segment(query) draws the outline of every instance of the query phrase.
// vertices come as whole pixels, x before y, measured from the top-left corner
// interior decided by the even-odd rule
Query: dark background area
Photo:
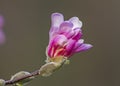
[[[56,12],[64,13],[65,19],[68,19],[73,16],[78,16],[83,23],[83,30],[85,42],[93,45],[94,47],[90,50],[86,52],[79,53],[75,55],[70,58],[71,61],[70,64],[65,66],[60,70],[56,72],[51,76],[46,78],[42,77],[39,77],[32,81],[28,86],[84,86],[120,86],[120,46],[119,48],[120,42],[120,1],[118,0],[0,0],[0,14],[4,15],[5,19],[5,26],[4,31],[6,35],[6,43],[0,47],[0,78],[8,79],[14,74],[22,70],[29,71],[31,72],[37,69],[44,64],[44,60],[46,59],[45,52],[46,47],[48,43],[48,34],[50,26],[50,17],[51,13]]]

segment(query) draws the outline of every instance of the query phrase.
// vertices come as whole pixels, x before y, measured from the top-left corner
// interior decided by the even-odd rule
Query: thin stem
[[[5,85],[8,85],[16,83],[22,80],[26,79],[30,77],[39,75],[39,73],[40,75],[39,70],[37,70],[33,72],[28,75],[26,75],[17,79],[13,80],[9,80],[5,81]]]

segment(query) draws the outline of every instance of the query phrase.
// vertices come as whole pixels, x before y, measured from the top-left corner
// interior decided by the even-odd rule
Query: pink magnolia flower
[[[91,48],[93,46],[90,44],[85,44],[83,39],[81,39],[82,35],[82,33],[81,26],[82,28],[82,23],[79,19],[78,17],[73,17],[68,20],[64,21],[64,18],[62,14],[58,13],[53,13],[51,16],[51,28],[49,32],[49,42],[48,46],[46,50],[47,54],[50,58],[55,58],[61,56],[70,58],[69,57],[72,55],[78,52],[85,51]]]
[[[4,20],[3,16],[0,15],[0,45],[4,44],[5,42],[5,35],[3,31],[4,24]]]

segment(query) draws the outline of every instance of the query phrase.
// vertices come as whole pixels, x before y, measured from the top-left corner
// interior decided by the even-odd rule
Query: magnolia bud
[[[59,68],[61,64],[58,64],[54,62],[49,62],[51,63],[47,63],[40,68],[39,73],[43,76],[50,76],[55,70]]]
[[[57,57],[59,58],[47,58],[46,63],[46,64],[41,67],[39,71],[39,73],[43,76],[50,76],[53,72],[62,67],[62,65],[66,63],[67,59],[64,57],[65,58],[61,57]]]
[[[0,80],[0,86],[5,86],[5,80],[1,79]]]
[[[19,72],[12,76],[10,80],[13,81],[17,80],[23,77],[31,75],[29,74],[31,73],[24,71],[20,71],[22,72]],[[15,83],[15,85],[20,86],[18,85],[28,84],[26,83],[30,81],[35,77],[30,77],[25,79],[18,81],[20,82]]]

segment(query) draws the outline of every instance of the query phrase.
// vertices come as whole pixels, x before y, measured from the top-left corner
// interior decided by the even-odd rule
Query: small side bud
[[[20,71],[22,72],[19,72],[12,76],[10,80],[11,80],[13,81],[18,80],[23,77],[31,75],[29,74],[31,73],[24,71]],[[16,86],[18,86],[26,84],[34,78],[35,77],[30,77],[25,79],[18,81],[20,82],[15,83]]]
[[[0,86],[5,86],[5,80],[1,79],[0,80]]]
[[[70,64],[70,60],[66,60],[64,64]]]

